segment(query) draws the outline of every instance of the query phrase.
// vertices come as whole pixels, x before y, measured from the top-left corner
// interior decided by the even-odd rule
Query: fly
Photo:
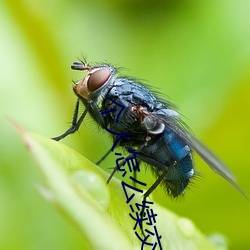
[[[149,196],[160,183],[164,185],[167,192],[171,197],[176,197],[184,193],[195,173],[192,152],[196,152],[211,168],[229,182],[240,192],[246,197],[244,193],[236,183],[236,179],[232,173],[220,159],[202,143],[190,133],[181,119],[180,114],[175,110],[175,106],[168,101],[161,99],[145,85],[127,77],[119,77],[115,68],[107,64],[90,66],[84,62],[74,62],[71,67],[74,70],[78,70],[87,71],[86,76],[74,85],[73,90],[78,98],[76,104],[71,127],[63,134],[52,139],[58,141],[78,130],[87,113],[89,113],[98,125],[102,128],[107,128],[118,134],[121,133],[128,133],[116,145],[116,147],[122,147],[136,151],[139,160],[146,163],[151,166],[152,170],[156,175],[157,179],[144,195],[144,201]],[[84,104],[85,108],[84,112],[78,118],[80,102]],[[107,182],[109,182],[117,169],[115,168]],[[117,105],[124,107],[122,112],[117,109]],[[113,137],[114,141],[118,138],[114,133]],[[101,159],[102,161],[110,152],[110,151]],[[113,109],[115,112],[108,112]]]

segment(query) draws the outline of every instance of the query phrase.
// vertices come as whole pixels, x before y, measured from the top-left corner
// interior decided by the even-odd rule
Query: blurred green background
[[[127,68],[123,73],[143,79],[168,96],[179,108],[193,132],[228,164],[237,177],[239,185],[250,195],[249,175],[250,105],[250,0],[170,1],[123,0],[79,1],[39,0],[35,2],[27,1],[0,1],[0,8],[0,139],[0,249],[80,249],[82,244],[81,236],[51,205],[44,201],[34,187],[39,181],[39,175],[18,134],[8,120],[8,116],[26,129],[50,137],[59,135],[69,127],[76,99],[72,91],[72,80],[80,79],[83,75],[70,69],[71,62],[85,54],[89,62],[107,61],[113,64]],[[184,197],[175,201],[166,196],[161,187],[153,195],[158,202],[182,216],[190,218],[206,234],[217,232],[224,234],[230,242],[230,249],[250,249],[250,202],[245,199],[229,184],[209,169],[201,160],[196,157],[196,166],[203,176],[195,181]],[[72,147],[91,160],[95,162],[113,145],[108,136],[97,128],[91,120],[87,118],[79,132],[67,138],[62,142]],[[107,169],[115,165],[112,157],[100,165]],[[154,180],[149,171],[141,174],[149,184]]]

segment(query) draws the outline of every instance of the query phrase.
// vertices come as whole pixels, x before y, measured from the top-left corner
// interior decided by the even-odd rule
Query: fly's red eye
[[[108,79],[111,73],[110,72],[108,69],[103,68],[103,69],[98,70],[91,74],[88,80],[87,85],[89,91],[92,92],[96,90],[104,84]]]

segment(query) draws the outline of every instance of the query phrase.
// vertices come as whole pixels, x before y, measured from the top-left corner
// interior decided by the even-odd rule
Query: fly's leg
[[[107,184],[109,184],[109,183],[113,177],[114,175],[118,170],[118,166],[116,166],[113,170],[109,177],[107,181]],[[124,161],[123,159],[119,165],[119,168],[123,165],[126,160],[126,158],[129,158],[127,157],[131,156],[131,154],[124,159]]]
[[[143,146],[138,149],[138,158],[150,164],[151,165],[155,166],[162,170],[162,173],[158,178],[152,185],[145,193],[143,196],[143,203],[142,210],[140,214],[140,226],[142,235],[145,237],[144,231],[143,230],[143,226],[142,219],[143,219],[146,207],[145,208],[147,198],[158,186],[163,180],[166,175],[168,171],[168,167],[167,166],[162,164],[159,162],[149,158],[140,152],[140,151],[143,147]]]
[[[134,137],[126,136],[119,142],[119,146],[123,146],[127,148],[130,146],[134,146],[135,142],[134,139],[135,139]],[[107,181],[107,184],[109,184],[109,183],[118,169],[117,165],[113,170],[109,177]],[[127,158],[131,158],[133,155],[134,154],[130,154],[119,164],[119,168],[123,165]],[[111,150],[107,152],[97,163],[98,164],[107,157]],[[134,172],[133,176],[136,180],[136,173],[137,172],[133,171]],[[140,147],[139,147],[138,151],[144,146],[144,145]],[[135,187],[136,184],[134,182],[133,186]],[[139,162],[138,163],[139,165]]]
[[[116,166],[113,170],[108,179],[106,183],[109,184],[109,183],[113,177],[116,172],[118,171],[118,167]],[[133,155],[134,154],[129,154],[119,165],[119,169],[122,166],[127,159],[132,157]],[[105,157],[100,158],[102,159],[97,162],[100,163],[103,159],[107,157],[107,156],[111,151],[111,150],[107,152],[104,156]],[[133,171],[133,177],[135,180],[137,175],[136,172],[138,171]],[[133,181],[133,187],[137,188],[136,187],[136,182]],[[138,166],[140,165],[140,161],[138,161]]]
[[[121,161],[121,163],[119,163],[119,165],[115,167],[109,177],[106,183],[109,184],[109,183],[113,177],[114,175],[118,170],[118,166],[119,166],[119,168],[126,162],[127,158],[131,158],[133,155],[134,154],[129,154],[128,156]]]
[[[99,165],[111,152],[111,148],[97,163],[96,161],[96,165]]]
[[[52,138],[54,140],[58,141],[64,138],[70,134],[75,133],[79,128],[88,111],[88,105],[80,117],[78,121],[77,118],[78,120],[79,104],[79,98],[76,103],[71,127],[64,133],[62,135]]]
[[[137,171],[133,171],[133,178],[136,179],[137,175],[137,173],[136,175]],[[136,183],[137,182],[133,181],[133,187],[137,188],[136,187]],[[139,161],[138,164],[139,166]]]
[[[119,170],[117,169],[119,168],[115,167],[109,177],[106,183],[107,183],[107,186],[111,180],[116,172],[117,171]]]
[[[92,114],[95,118],[98,124],[101,125],[102,128],[105,128],[106,126],[106,125],[105,121],[97,104],[92,100],[90,100],[88,104],[90,107],[91,112]]]
[[[145,208],[146,202],[146,200],[149,195],[155,190],[162,181],[167,173],[167,171],[164,171],[152,185],[145,193],[143,196],[143,205],[145,206],[142,206],[142,210],[140,214],[140,218],[141,232],[144,237],[146,237],[143,230],[143,222],[142,218],[143,219],[146,207]]]
[[[109,183],[113,177],[116,172],[117,170],[118,172],[118,167],[115,167],[109,177],[106,183],[109,184]],[[132,154],[128,156],[119,164],[119,167],[121,167],[126,160],[126,158],[132,157],[131,156]],[[136,176],[136,171],[133,171],[133,176],[135,180],[136,178],[137,174]],[[136,182],[133,181],[133,187],[137,188],[136,187]],[[138,163],[139,165],[139,162]]]
[[[51,138],[54,140],[58,141],[64,138],[70,134],[75,133],[79,128],[87,113],[88,112],[91,110],[94,114],[97,120],[97,121],[102,127],[103,129],[105,126],[105,122],[96,103],[94,101],[90,101],[87,105],[86,108],[80,117],[78,121],[77,119],[78,119],[79,108],[80,100],[78,99],[76,103],[71,127],[64,133],[61,135],[57,137]]]

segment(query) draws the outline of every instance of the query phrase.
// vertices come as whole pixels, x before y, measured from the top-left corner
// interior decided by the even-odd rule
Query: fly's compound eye
[[[100,69],[90,74],[87,84],[88,89],[91,93],[92,92],[96,90],[102,86],[108,79],[109,78],[111,73],[110,70],[103,68],[104,69]]]

